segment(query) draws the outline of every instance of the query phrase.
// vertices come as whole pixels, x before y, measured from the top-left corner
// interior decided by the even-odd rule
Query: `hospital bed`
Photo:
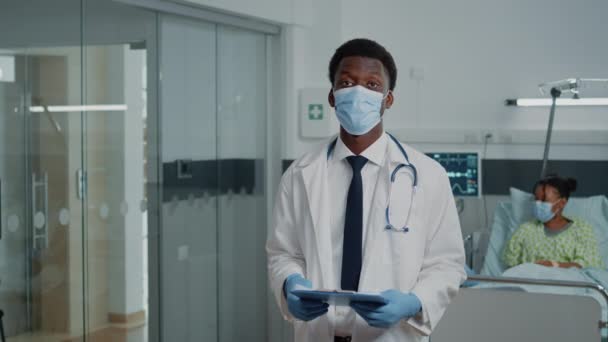
[[[512,188],[510,201],[499,203],[495,211],[487,245],[487,250],[479,276],[472,276],[468,278],[479,283],[460,291],[431,337],[431,342],[521,341],[608,341],[608,269],[554,269],[532,264],[525,264],[507,270],[502,261],[502,250],[511,235],[520,224],[532,219],[533,195]],[[574,216],[582,218],[593,225],[599,244],[600,251],[604,264],[608,266],[608,199],[604,195],[585,198],[571,198],[564,211],[566,216]]]

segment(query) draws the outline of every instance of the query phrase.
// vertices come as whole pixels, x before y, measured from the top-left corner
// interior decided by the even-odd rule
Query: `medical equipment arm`
[[[437,218],[432,217],[427,220],[429,226],[425,227],[428,231],[424,257],[416,285],[411,292],[419,298],[422,304],[422,312],[406,321],[425,335],[430,335],[444,313],[448,304],[457,293],[460,285],[467,277],[464,269],[465,261],[465,256],[459,220],[448,177],[443,168],[438,178],[440,189],[432,202],[437,203],[436,212],[438,213]]]
[[[293,174],[291,168],[285,172],[281,181],[277,195],[273,213],[272,224],[268,237],[266,247],[268,262],[268,272],[270,285],[282,314],[285,319],[290,321],[294,318],[289,311],[286,298],[283,294],[283,287],[286,279],[293,274],[305,274],[304,269],[305,262],[299,243],[296,238],[294,218],[294,210],[291,192],[293,179]]]

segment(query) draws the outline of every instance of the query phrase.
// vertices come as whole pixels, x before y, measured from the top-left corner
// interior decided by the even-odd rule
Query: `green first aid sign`
[[[321,104],[309,104],[308,107],[308,119],[311,120],[323,120],[323,114],[324,116],[323,109],[323,105]]]

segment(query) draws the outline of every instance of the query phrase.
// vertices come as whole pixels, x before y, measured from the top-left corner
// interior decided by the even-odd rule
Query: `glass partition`
[[[259,314],[267,312],[267,285],[265,244],[266,238],[266,195],[265,191],[266,129],[267,94],[266,75],[266,37],[262,34],[226,27],[217,27],[218,46],[218,109],[217,113],[219,176],[218,216],[219,298],[220,341],[237,341],[242,340],[267,341],[267,316]]]
[[[82,104],[81,78],[83,73],[80,41],[80,1],[60,0],[49,6],[45,1],[35,4],[30,1],[3,1],[0,5],[0,253],[0,307],[5,334],[10,341],[62,341],[83,335],[83,310],[82,188],[78,176],[82,166],[82,116],[80,110],[71,110]]]
[[[267,35],[207,21],[170,15],[106,0],[7,0],[0,2],[0,310],[5,314],[1,320],[8,342],[59,341],[205,341],[268,340],[268,305],[265,250],[268,200],[267,185]]]
[[[85,111],[83,115],[83,167],[87,180],[87,195],[83,205],[87,208],[84,214],[85,225],[83,242],[85,251],[84,284],[86,338],[96,341],[148,341],[149,317],[148,225],[149,219],[147,188],[148,184],[149,154],[156,151],[148,151],[148,122],[156,117],[155,104],[156,98],[148,95],[148,89],[156,86],[154,60],[156,41],[156,13],[104,0],[88,0],[83,2],[83,53],[85,64],[85,76],[83,86]]]

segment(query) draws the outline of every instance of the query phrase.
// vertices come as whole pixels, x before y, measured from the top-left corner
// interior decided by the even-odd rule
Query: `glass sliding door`
[[[83,4],[83,48],[85,80],[83,86],[84,96],[83,133],[83,169],[87,182],[84,218],[85,227],[83,240],[84,260],[84,304],[86,341],[118,341],[141,342],[148,341],[148,329],[155,329],[149,325],[148,244],[156,238],[149,239],[149,226],[148,175],[151,167],[148,147],[155,142],[148,139],[149,123],[156,118],[156,100],[147,90],[156,87],[155,47],[156,43],[156,13],[104,0],[86,0]]]
[[[217,140],[218,152],[218,235],[219,301],[220,341],[267,341],[267,288],[265,244],[267,230],[265,180],[267,96],[266,38],[264,34],[233,28],[218,26],[217,32],[218,46],[217,56],[218,80]]]
[[[156,13],[101,0],[19,1],[0,2],[0,309],[4,314],[2,322],[8,341],[147,341],[148,321],[148,243],[158,238],[148,236],[148,175],[155,176],[154,167],[149,163],[147,133],[156,114],[155,90],[149,97],[148,87],[156,88],[156,58],[154,53],[156,48]]]
[[[268,341],[267,286],[265,252],[267,195],[265,189],[267,90],[267,71],[266,38],[264,34],[163,14],[160,29],[161,91],[161,144],[163,167],[161,249],[163,340],[196,341]]]
[[[147,320],[147,212],[145,159],[147,106],[146,101],[146,50],[135,44],[86,46],[87,69],[85,127],[85,172],[87,179],[85,246],[85,301],[87,334],[93,341],[144,341],[144,333]]]
[[[1,321],[9,342],[126,341],[268,341],[268,291],[264,245],[266,237],[268,198],[267,169],[268,55],[266,34],[196,19],[180,17],[106,0],[4,0],[0,2],[0,309],[4,315]]]
[[[82,64],[80,43],[80,1],[61,0],[48,7],[45,2],[21,1],[3,1],[0,5],[0,240],[0,309],[4,314],[2,321],[8,341],[62,341],[83,336],[82,259],[82,200],[76,172],[82,167],[81,153],[82,127],[81,112],[65,112],[65,107],[81,105],[81,88]]]
[[[216,38],[215,25],[177,17],[163,15],[161,21],[160,54],[162,79],[161,90],[161,145],[163,168],[161,273],[163,341],[218,341],[218,323],[217,212],[218,200],[217,175],[216,64]]]

